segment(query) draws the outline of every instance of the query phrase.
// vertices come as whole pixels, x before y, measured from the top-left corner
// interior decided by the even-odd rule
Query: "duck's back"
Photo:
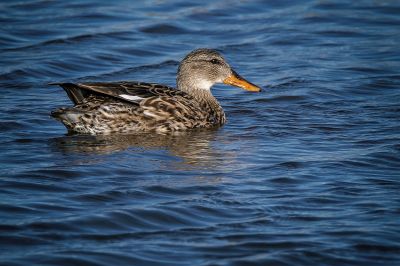
[[[61,121],[67,128],[71,132],[85,134],[131,133],[145,131],[169,132],[197,128],[213,127],[225,123],[225,117],[222,110],[215,110],[206,103],[199,101],[186,93],[164,85],[136,82],[119,82],[115,83],[61,83],[57,84],[64,88],[70,98],[76,106],[69,108],[61,108],[52,112],[52,116]]]

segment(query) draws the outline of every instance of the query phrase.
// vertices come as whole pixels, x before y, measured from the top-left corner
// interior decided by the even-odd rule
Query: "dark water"
[[[277,1],[210,1],[194,4],[183,1],[86,1],[3,1],[0,5],[0,200],[0,265],[400,265],[400,1]],[[70,104],[62,88],[47,86],[48,82],[90,80],[138,80],[175,85],[175,75],[178,63],[185,54],[197,47],[217,48],[241,74],[265,89],[262,93],[256,94],[221,85],[215,87],[214,92],[226,111],[229,121],[222,129],[171,136],[150,135],[102,137],[66,136],[64,127],[49,117],[50,110]]]

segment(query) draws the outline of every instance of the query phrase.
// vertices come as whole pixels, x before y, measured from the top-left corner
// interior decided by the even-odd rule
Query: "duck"
[[[63,88],[74,105],[73,107],[61,107],[51,112],[52,117],[64,124],[70,134],[102,135],[115,134],[128,134],[142,132],[155,132],[159,133],[178,132],[187,130],[218,127],[224,125],[226,121],[226,116],[221,106],[210,90],[215,83],[222,83],[238,87],[251,92],[260,92],[261,88],[248,81],[233,70],[221,54],[212,49],[200,48],[188,53],[179,64],[176,81],[176,88],[156,83],[150,83],[134,81],[73,83],[65,82],[50,84],[58,85]]]

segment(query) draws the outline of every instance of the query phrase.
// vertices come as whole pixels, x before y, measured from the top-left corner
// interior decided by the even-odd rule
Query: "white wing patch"
[[[142,113],[146,116],[156,118],[158,117],[156,114],[152,113],[148,110],[146,110]]]
[[[120,94],[119,96],[125,99],[132,101],[140,101],[144,99],[144,98],[137,96],[132,95]]]

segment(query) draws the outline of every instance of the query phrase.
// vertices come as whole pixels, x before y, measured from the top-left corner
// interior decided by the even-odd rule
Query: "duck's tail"
[[[60,83],[56,82],[54,83],[49,83],[49,85],[58,85],[62,87],[66,92],[68,96],[75,105],[80,103],[90,94],[88,91],[84,90],[76,84],[72,83]]]
[[[81,119],[80,119],[83,114],[83,112],[73,108],[60,108],[51,112],[51,116],[57,120],[63,123],[68,130],[71,131],[75,131],[76,129],[79,125],[81,121]]]

